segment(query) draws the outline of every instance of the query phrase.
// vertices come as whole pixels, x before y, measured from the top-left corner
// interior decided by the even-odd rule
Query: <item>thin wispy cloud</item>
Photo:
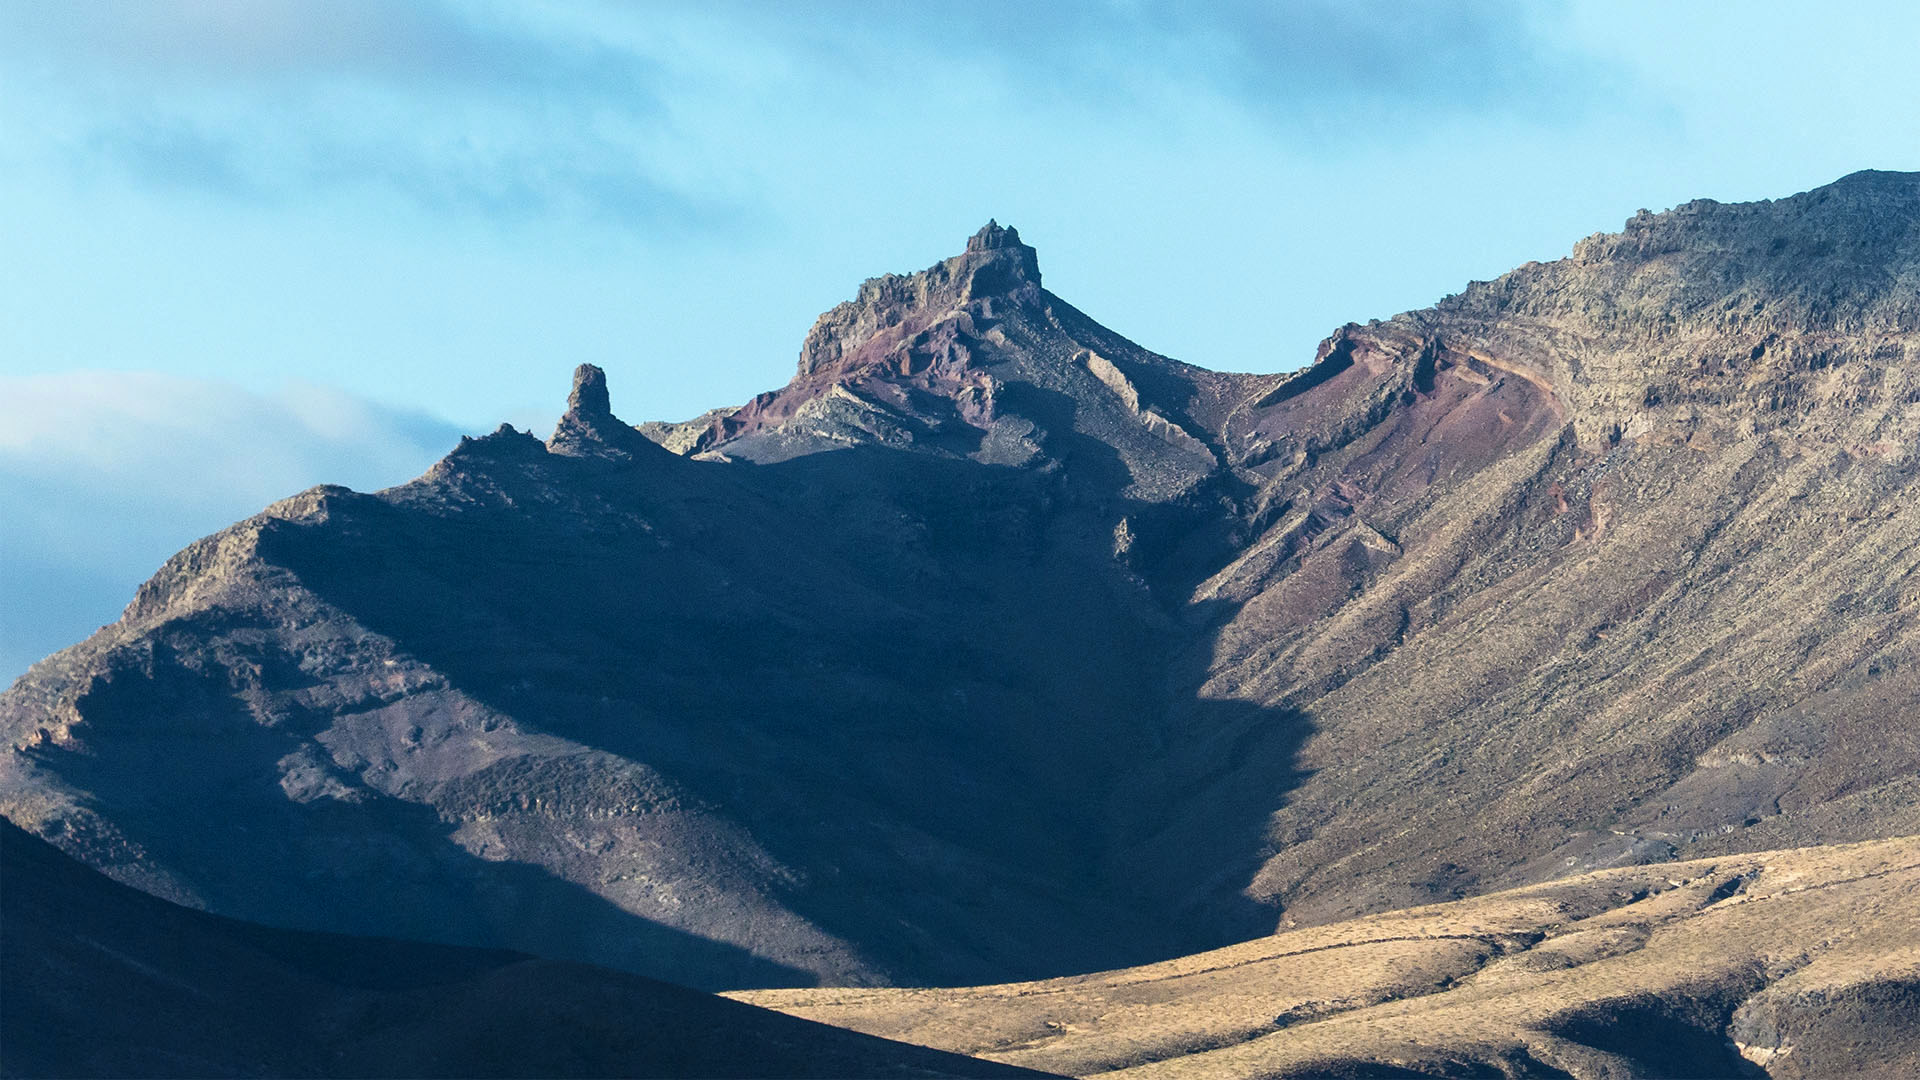
[[[1372,5],[1317,1],[1290,4],[1229,3],[1213,8],[1214,25],[1201,32],[1196,50],[1212,61],[1203,68],[1223,88],[1268,113],[1319,103],[1395,104],[1425,114],[1490,113],[1526,114],[1548,103],[1563,104],[1594,91],[1595,65],[1554,43],[1542,27],[1552,19],[1554,5],[1496,0],[1413,0],[1392,4]],[[1163,3],[1158,14],[1167,19],[1178,8]]]
[[[629,51],[608,48],[593,37],[532,21],[512,8],[421,0],[333,0],[319,4],[296,0],[170,0],[137,4],[18,5],[0,12],[0,25],[15,43],[8,51],[60,63],[107,66],[140,80],[159,78],[183,89],[247,84],[267,90],[317,79],[344,79],[436,90],[467,89],[502,95],[538,92],[595,97],[638,113],[654,110],[659,87],[654,63]]]
[[[1371,128],[1360,114],[1390,107],[1396,116],[1436,118],[1462,114],[1537,115],[1619,89],[1590,58],[1559,43],[1554,33],[1563,5],[1502,0],[1414,0],[1377,6],[1330,0],[1234,0],[1198,5],[1166,0],[1084,0],[1051,4],[988,0],[962,5],[827,3],[810,5],[806,16],[765,17],[766,7],[742,1],[709,8],[744,34],[759,35],[888,79],[901,95],[923,88],[944,68],[992,75],[978,87],[985,94],[1014,94],[1101,112],[1123,103],[1183,102],[1205,94],[1238,104],[1284,132],[1341,125],[1346,137],[1365,140],[1395,133]]]
[[[966,99],[1026,102],[1070,115],[1144,109],[1176,123],[1198,96],[1242,109],[1279,133],[1358,140],[1405,137],[1404,122],[1563,108],[1596,85],[1592,66],[1553,44],[1542,28],[1557,9],[1507,0],[1417,0],[1373,7],[1326,0],[1190,5],[1160,0],[1087,0],[1039,5],[1002,0],[939,6],[888,3],[627,5],[581,2],[534,7],[393,0],[176,0],[172,3],[13,6],[0,10],[0,37],[15,133],[36,132],[82,176],[108,171],[154,189],[189,189],[257,203],[333,194],[390,196],[419,211],[507,221],[556,217],[651,231],[711,230],[752,217],[769,178],[751,167],[763,124],[808,126],[809,102],[821,97],[946,129]],[[822,154],[862,153],[861,147],[821,146]]]
[[[676,135],[666,117],[660,71],[652,58],[559,23],[541,23],[514,9],[358,0],[316,4],[276,0],[189,0],[166,4],[20,6],[0,11],[0,31],[17,132],[32,132],[75,173],[94,178],[103,168],[141,185],[267,203],[334,193],[396,197],[417,210],[505,220],[559,217],[669,231],[719,224],[732,213],[724,199],[675,181],[652,163],[671,156]]]

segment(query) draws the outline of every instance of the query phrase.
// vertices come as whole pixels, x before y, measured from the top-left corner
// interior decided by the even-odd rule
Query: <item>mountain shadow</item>
[[[1247,855],[1289,773],[1283,761],[1310,729],[1302,713],[1185,699],[1167,676],[1192,633],[1114,549],[1114,526],[1133,506],[1111,496],[1126,467],[1096,443],[1077,447],[1063,471],[1045,473],[865,446],[759,466],[673,462],[609,470],[554,459],[532,485],[579,498],[582,518],[526,511],[514,494],[488,508],[440,495],[346,502],[322,523],[275,530],[261,553],[358,625],[397,643],[477,706],[540,735],[646,767],[688,803],[738,828],[778,870],[767,895],[855,952],[875,976],[894,983],[956,983],[1062,974],[1161,959],[1272,929],[1276,912],[1236,897],[1229,879],[1254,868]],[[1155,848],[1155,833],[1207,779],[1189,773],[1241,768],[1264,785],[1260,797],[1205,811],[1206,840]],[[1171,725],[1236,732],[1215,756],[1167,755],[1185,740]],[[589,808],[609,801],[591,781],[559,795]],[[462,815],[457,784],[429,796],[442,814]]]
[[[166,897],[269,926],[509,948],[557,960],[597,962],[633,971],[673,971],[710,986],[808,984],[807,975],[725,942],[704,938],[624,910],[597,894],[531,863],[482,858],[453,841],[454,824],[428,804],[376,796],[325,777],[311,730],[263,725],[225,685],[161,652],[147,679],[122,677],[97,689],[88,704],[103,721],[92,737],[117,750],[124,738],[136,751],[79,753],[59,747],[37,747],[28,760],[90,794],[90,809],[115,823],[115,841],[141,851],[166,876],[137,881]]]
[[[858,1034],[620,972],[515,953],[276,929],[188,910],[113,882],[7,822],[0,821],[0,1032],[7,1077],[150,1076],[648,1076],[671,1077],[1040,1076],[1031,1071]]]

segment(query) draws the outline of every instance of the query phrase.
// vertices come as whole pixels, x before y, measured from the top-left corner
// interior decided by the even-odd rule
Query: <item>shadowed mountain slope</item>
[[[1033,1076],[1039,1074],[814,1024],[637,976],[517,954],[274,930],[192,911],[118,885],[4,821],[0,826],[0,1076],[251,1076],[552,1076],[669,1077]]]
[[[926,393],[901,394],[899,443],[768,427],[748,430],[764,463],[680,458],[614,418],[602,374],[583,367],[558,431],[546,444],[510,429],[464,443],[419,481],[374,495],[316,488],[187,549],[146,585],[117,626],[38,666],[0,701],[13,750],[0,764],[4,811],[119,877],[191,905],[281,925],[493,945],[609,964],[707,987],[829,982],[963,982],[1109,966],[1215,945],[1271,923],[1251,905],[1228,905],[1213,923],[1185,924],[1111,869],[1130,769],[1158,753],[1166,668],[1188,632],[1137,568],[1163,536],[1220,546],[1226,495],[1210,452],[1116,392],[1120,369],[1089,358],[1081,338],[1175,388],[1214,377],[1131,348],[1039,292],[1011,231],[986,230],[968,254],[888,288],[927,296],[919,322],[965,321],[996,342],[951,362],[991,399],[977,417],[999,434],[927,433],[967,426]]]
[[[1918,832],[1920,476],[1920,177],[1869,172],[1771,204],[1691,203],[1418,312],[1338,330],[1295,375],[1214,374],[1132,346],[1042,288],[1034,250],[995,224],[928,271],[873,280],[814,327],[789,386],[687,424],[622,424],[595,369],[579,372],[568,413],[548,443],[508,429],[461,445],[418,481],[372,495],[316,488],[190,547],[163,567],[114,626],[35,667],[0,699],[0,811],[125,881],[218,912],[285,925],[507,946],[713,986],[982,982],[1124,966],[1323,921],[1621,864]]]

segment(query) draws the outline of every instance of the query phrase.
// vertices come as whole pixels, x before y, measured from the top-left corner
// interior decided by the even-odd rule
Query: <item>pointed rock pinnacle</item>
[[[611,415],[610,400],[604,370],[592,364],[581,364],[576,368],[568,401],[568,412],[572,414],[598,417]]]
[[[600,367],[583,363],[575,371],[567,408],[547,446],[550,451],[576,457],[592,457],[630,460],[639,457],[673,457],[672,453],[659,447],[613,414],[605,375]]]

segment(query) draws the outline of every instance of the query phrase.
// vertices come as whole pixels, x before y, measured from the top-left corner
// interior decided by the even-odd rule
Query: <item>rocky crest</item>
[[[927,271],[872,280],[815,325],[788,386],[690,425],[631,427],[612,418],[600,373],[582,368],[563,422],[547,444],[509,429],[467,442],[418,481],[371,495],[317,488],[194,545],[167,564],[113,628],[40,664],[0,699],[0,811],[120,878],[217,911],[300,926],[513,946],[706,984],[992,981],[1115,967],[1317,922],[1622,864],[1920,833],[1920,466],[1920,176],[1860,173],[1825,188],[1759,205],[1688,204],[1414,313],[1339,329],[1302,372],[1261,375],[1210,373],[1134,346],[1042,288],[1034,250],[995,224]]]
[[[798,370],[801,378],[832,369],[848,375],[886,359],[904,332],[883,337],[880,347],[859,351],[884,333],[909,322],[932,323],[972,306],[990,318],[994,302],[1011,303],[1036,300],[1041,282],[1036,250],[1020,242],[1018,231],[990,222],[966,241],[965,253],[943,261],[921,273],[906,276],[886,275],[863,283],[855,300],[842,304],[822,316],[809,333],[801,353]]]
[[[842,447],[880,445],[999,465],[1059,464],[1074,456],[1079,441],[1090,436],[1127,469],[1129,495],[1160,503],[1189,494],[1215,471],[1217,459],[1191,413],[1217,411],[1235,392],[1235,380],[1150,353],[1100,327],[1043,288],[1036,251],[1021,241],[1017,230],[990,222],[966,242],[966,251],[916,274],[883,276],[863,283],[856,298],[822,315],[805,339],[794,381],[735,410],[722,410],[685,426],[655,425],[647,431],[666,446],[766,463]]]

